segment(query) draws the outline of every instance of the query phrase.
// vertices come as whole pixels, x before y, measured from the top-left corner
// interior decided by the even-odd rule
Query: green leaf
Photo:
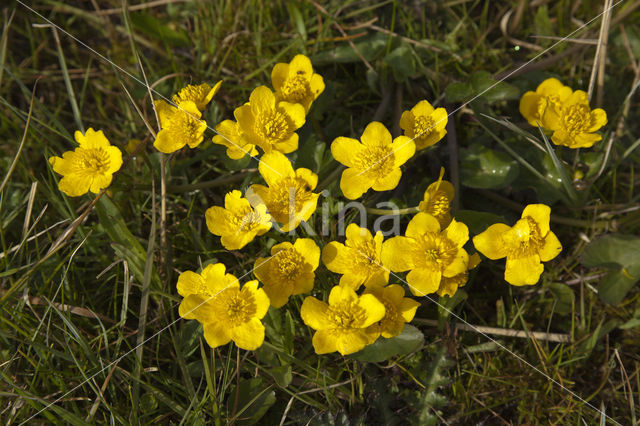
[[[501,216],[491,213],[468,210],[458,210],[454,216],[456,220],[466,224],[471,234],[477,235],[486,230],[490,226],[497,223],[506,223],[506,220]]]
[[[416,71],[412,48],[406,44],[403,44],[390,52],[384,59],[384,61],[392,70],[394,78],[398,83],[406,82]]]
[[[493,78],[490,73],[483,71],[478,71],[471,75],[468,83],[451,83],[445,90],[446,99],[450,102],[469,102],[478,96],[489,102],[518,99],[520,96],[520,91],[517,87],[507,83],[498,81]]]
[[[560,314],[567,314],[571,313],[574,301],[574,293],[568,285],[561,283],[551,283],[547,286],[556,299],[556,302],[554,310]]]
[[[419,349],[424,344],[424,335],[414,326],[406,324],[401,334],[393,338],[387,339],[381,337],[375,342],[352,356],[355,360],[371,362],[382,362],[392,357],[411,353]]]
[[[502,188],[508,185],[516,179],[519,173],[519,166],[517,162],[504,153],[487,148],[481,145],[476,144],[465,150],[461,150],[461,181],[466,186],[475,188],[492,189]]]
[[[351,45],[346,42],[331,50],[319,53],[310,58],[312,63],[316,66],[328,64],[361,62],[362,60]],[[363,57],[368,61],[375,59],[385,51],[388,39],[388,37],[380,32],[368,37],[363,37],[353,43]]]
[[[620,234],[610,234],[594,240],[589,243],[583,252],[582,265],[589,267],[600,267],[613,270],[599,282],[598,293],[602,300],[611,304],[617,304],[621,302],[629,291],[640,279],[640,242],[640,237]]]
[[[469,84],[463,83],[451,83],[446,87],[445,92],[445,96],[448,102],[464,102],[474,97],[474,93],[473,88]]]
[[[153,16],[143,12],[137,12],[130,15],[131,21],[135,29],[153,38],[162,40],[168,44],[176,46],[185,47],[191,45],[192,41],[185,31],[179,28],[177,29],[171,28],[175,25],[169,24],[165,24]]]
[[[238,409],[236,421],[237,424],[254,424],[259,421],[270,407],[274,404],[276,400],[274,391],[270,389],[272,387],[266,385],[260,377],[247,380],[240,381],[238,401],[237,405]],[[235,390],[232,390],[231,395],[235,395]]]

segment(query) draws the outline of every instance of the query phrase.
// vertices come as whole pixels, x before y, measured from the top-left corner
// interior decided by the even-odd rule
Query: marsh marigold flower
[[[500,223],[492,225],[482,233],[473,238],[473,242],[477,250],[490,259],[494,260],[506,257],[505,280],[509,283],[517,286],[537,284],[544,269],[542,262],[548,261],[556,257],[562,249],[561,244],[549,227],[550,215],[550,208],[543,204],[535,204],[526,206],[521,217],[513,227]]]
[[[271,250],[271,258],[258,258],[254,265],[254,273],[258,280],[263,283],[265,291],[274,307],[279,308],[288,302],[290,296],[309,292],[314,288],[315,272],[319,264],[320,250],[313,240],[308,238],[296,239],[294,244],[287,242],[274,245]]]
[[[526,92],[522,97],[520,101],[519,108],[520,112],[530,125],[536,127],[540,126],[546,129],[551,129],[550,124],[546,120],[553,120],[558,111],[560,110],[563,103],[570,97],[573,92],[571,88],[562,84],[560,81],[554,78],[550,78],[545,80],[537,87],[535,92],[531,91]]]
[[[237,122],[232,120],[225,120],[215,127],[215,129],[218,134],[214,135],[212,141],[216,144],[222,145],[227,147],[226,154],[232,159],[237,160],[243,158],[245,155],[256,156],[258,152],[254,144],[249,143],[242,132]]]
[[[451,222],[450,205],[454,197],[454,188],[451,183],[442,179],[444,174],[444,168],[441,168],[439,179],[434,183],[431,184],[424,193],[423,200],[419,205],[419,210],[430,214],[436,218],[440,224],[441,228],[444,228]]]
[[[59,190],[70,196],[81,196],[89,191],[96,193],[110,185],[114,173],[119,170],[122,165],[122,152],[116,147],[111,145],[101,130],[96,131],[90,127],[84,135],[79,131],[75,132],[74,136],[79,145],[74,151],[65,152],[62,157],[50,157],[49,161],[55,172],[60,174],[64,177],[58,183]]]
[[[442,297],[446,295],[450,297],[453,297],[459,288],[464,286],[468,280],[469,270],[473,269],[481,262],[480,256],[476,253],[469,256],[467,268],[464,272],[458,274],[452,277],[443,277],[436,293]]]
[[[276,99],[294,103],[298,103],[302,105],[307,113],[313,101],[324,91],[325,85],[322,76],[313,72],[312,64],[308,57],[301,55],[296,55],[289,64],[283,63],[277,63],[274,67],[271,74],[272,84],[275,90]]]
[[[310,170],[305,168],[294,169],[285,155],[276,151],[262,155],[258,168],[268,187],[258,184],[252,185],[247,193],[247,197],[253,205],[264,203],[272,217],[278,222],[282,224],[281,231],[287,232],[297,227],[302,220],[308,220],[316,209],[319,195],[311,191],[316,188],[318,176]]]
[[[179,314],[182,318],[189,319],[196,319],[201,322],[207,321],[206,311],[200,309],[205,301],[211,300],[215,297],[222,291],[233,286],[238,287],[238,280],[233,274],[227,274],[225,265],[221,263],[207,265],[200,274],[190,271],[186,271],[180,274],[176,287],[179,294],[184,297],[179,307]]]
[[[248,103],[236,109],[234,115],[242,133],[249,144],[260,146],[265,153],[269,153],[273,150],[288,153],[295,151],[298,147],[298,135],[294,132],[305,123],[305,111],[302,105],[284,101],[278,102],[273,92],[267,86],[261,86],[253,90]]]
[[[203,111],[216,93],[217,93],[221,85],[222,81],[220,81],[215,84],[213,88],[206,83],[198,85],[188,85],[182,89],[175,95],[171,98],[176,105],[180,105],[183,101],[190,101],[194,102],[199,111]]]
[[[382,319],[385,314],[385,307],[373,294],[358,296],[354,290],[348,287],[334,286],[331,291],[328,300],[328,304],[310,296],[304,299],[301,309],[301,316],[305,324],[317,331],[311,340],[317,354],[324,354],[337,351],[343,355],[354,353],[359,351],[372,342],[371,334],[367,332],[367,328]]]
[[[404,298],[405,292],[401,285],[392,284],[386,287],[374,287],[366,289],[364,294],[372,294],[385,306],[385,316],[377,323],[369,326],[368,333],[374,335],[381,335],[385,338],[391,338],[397,336],[402,333],[405,324],[412,320],[420,303],[410,298]]]
[[[373,238],[369,230],[352,223],[346,227],[346,240],[344,244],[334,241],[324,246],[322,250],[322,261],[329,270],[342,275],[339,284],[357,290],[364,284],[367,287],[386,285],[389,279],[389,271],[382,266],[381,255],[383,236],[379,230]]]
[[[545,124],[549,129],[554,130],[550,140],[557,145],[566,146],[573,149],[580,148],[589,148],[595,143],[601,140],[602,136],[594,133],[607,123],[607,119],[606,112],[599,108],[592,110],[589,105],[587,93],[579,90],[570,95],[562,104],[555,114],[545,113]]]
[[[410,111],[404,111],[401,117],[399,125],[403,130],[405,135],[415,141],[417,151],[433,145],[443,138],[447,134],[446,127],[448,120],[447,111],[443,108],[434,109],[428,101],[424,100],[418,103]]]
[[[462,248],[468,239],[468,229],[466,225],[453,219],[447,228],[442,230],[437,219],[430,214],[419,212],[411,220],[408,225],[404,236],[394,237],[384,242],[381,255],[383,264],[394,272],[410,271],[407,276],[407,281],[413,294],[417,296],[423,296],[437,291],[443,278],[453,277],[467,270],[468,262],[468,253]]]
[[[385,191],[393,189],[399,184],[402,173],[399,167],[415,154],[415,143],[405,136],[400,136],[392,140],[391,135],[384,125],[378,122],[372,122],[365,129],[361,137],[361,141],[345,137],[338,137],[332,142],[331,151],[334,159],[348,167],[342,174],[340,182],[340,187],[345,197],[352,200],[360,197],[371,188],[375,191]]]
[[[235,190],[226,194],[225,199],[225,207],[214,206],[209,208],[205,213],[206,223],[210,232],[215,235],[221,236],[221,242],[224,247],[229,250],[236,250],[240,249],[253,240],[256,235],[262,235],[268,231],[272,227],[271,217],[266,211],[266,206],[263,204],[258,204],[253,207],[246,198],[243,198],[240,191]]]
[[[156,100],[155,105],[160,123],[161,130],[157,134],[154,143],[155,148],[164,153],[171,153],[176,151],[187,145],[191,148],[195,148],[202,142],[204,133],[207,127],[206,123],[200,119],[201,113],[194,102],[189,100],[183,101],[176,107],[162,100]]]

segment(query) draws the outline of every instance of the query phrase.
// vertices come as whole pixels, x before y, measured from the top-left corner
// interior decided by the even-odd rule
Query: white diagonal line
[[[153,88],[148,85],[137,77],[112,61],[82,41],[29,6],[25,4],[22,0],[15,0],[21,5],[45,21],[50,25],[54,27],[84,47],[128,76],[147,88],[160,98],[189,116],[194,119],[199,120],[199,119],[189,112],[185,110],[168,98]],[[208,125],[205,120],[202,120],[206,125],[208,129],[212,130],[215,134],[220,136],[236,147],[247,155],[261,163],[263,162],[258,158],[254,156],[248,151],[231,140],[224,135],[220,133],[214,128]],[[277,174],[282,176],[279,172],[270,167],[269,165],[265,164],[265,165]]]
[[[469,323],[454,312],[449,309],[435,300],[429,295],[416,288],[387,268],[375,259],[370,258],[367,254],[354,247],[353,247],[359,254],[386,271],[405,284],[413,290],[447,312],[451,315],[471,328],[476,332],[487,338],[501,349],[505,351],[527,366],[543,376],[548,380],[580,401],[614,423],[620,425],[618,422],[582,398],[574,392],[566,387],[526,360],[475,326]]]
[[[536,60],[541,56],[570,38],[575,34],[596,20],[605,13],[607,13],[625,0],[620,0],[578,28],[562,38],[552,45],[544,50],[528,61],[512,71],[469,100],[466,101],[449,113],[448,113],[446,117],[439,120],[426,129],[422,131],[419,135],[415,136],[408,141],[384,156],[359,173],[358,176],[366,172],[377,165],[396,152],[423,135],[428,132],[441,122],[447,119],[469,103],[473,101],[505,80],[515,73]]]
[[[136,351],[138,347],[142,346],[175,324],[183,318],[181,316],[146,339],[139,344],[136,345],[128,351],[93,374],[76,386],[45,406],[20,424],[21,426],[27,423],[36,416],[58,402],[84,385],[107,369],[121,361],[122,359]],[[189,314],[216,297],[216,296],[236,283],[239,284],[240,280],[253,272],[256,268],[261,266],[275,258],[278,253],[265,259],[263,262],[258,265],[254,265],[254,268],[241,276],[216,293],[193,308],[185,314]],[[138,362],[142,362],[142,360],[138,360]]]

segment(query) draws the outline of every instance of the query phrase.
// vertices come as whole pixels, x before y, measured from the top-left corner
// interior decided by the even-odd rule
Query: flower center
[[[279,141],[286,138],[291,133],[289,127],[290,127],[286,115],[277,109],[265,113],[257,118],[255,130],[257,134],[266,139],[270,140],[271,143]]]
[[[239,231],[237,232],[248,232],[252,230],[257,227],[261,223],[263,218],[261,214],[255,211],[249,207],[238,209],[230,219],[231,225]]]
[[[450,206],[450,201],[447,195],[443,191],[437,190],[431,194],[430,198],[427,204],[426,212],[434,216],[439,220],[445,216],[449,212]]]
[[[509,248],[509,252],[508,257],[517,258],[527,257],[540,251],[544,244],[544,239],[535,220],[529,216],[525,216],[524,218],[520,219],[512,229],[506,233],[503,238],[506,242]]]
[[[281,220],[284,216],[294,217],[296,213],[300,213],[305,205],[311,198],[312,194],[311,190],[306,181],[298,178],[287,177],[280,180],[275,184],[271,193],[270,199],[267,205],[271,214],[278,216]]]
[[[289,248],[281,251],[275,254],[274,262],[276,262],[275,266],[282,277],[288,280],[293,280],[298,277],[305,262],[301,254],[293,248]]]
[[[419,242],[422,250],[422,255],[421,257],[425,265],[432,264],[430,265],[437,264],[442,271],[450,264],[452,263],[458,251],[458,249],[454,242],[438,233],[428,232],[419,238]]]
[[[204,129],[202,125],[202,121],[196,118],[190,113],[186,111],[179,109],[178,113],[174,115],[176,122],[171,127],[175,129],[179,129],[180,133],[184,134],[193,139],[197,139],[204,133]]]
[[[580,104],[573,104],[565,112],[563,117],[566,130],[572,135],[575,135],[581,133],[589,126],[590,118],[590,109],[588,105]]]
[[[374,241],[366,241],[352,246],[355,255],[352,259],[353,262],[352,267],[354,271],[360,271],[363,275],[378,269],[379,262]]]
[[[361,328],[361,324],[364,322],[366,314],[363,308],[352,302],[348,301],[346,302],[342,302],[335,306],[331,306],[328,312],[329,320],[334,323],[336,331],[342,332],[354,329]]]
[[[355,165],[358,169],[367,171],[365,173],[372,179],[378,179],[386,177],[393,169],[395,158],[391,146],[365,146],[365,148],[355,160]]]
[[[291,102],[298,103],[308,96],[309,90],[310,92],[308,80],[301,75],[298,75],[294,77],[287,79],[281,89],[284,99]]]
[[[425,138],[433,131],[435,127],[435,123],[433,119],[429,116],[430,117],[421,116],[417,116],[419,117],[415,117],[414,126],[414,138]]]
[[[108,153],[102,148],[89,148],[91,149],[78,148],[76,151],[77,158],[74,167],[76,173],[88,177],[93,177],[98,174],[106,173],[109,168],[110,160]]]
[[[226,298],[224,302],[223,308],[229,321],[233,327],[240,325],[247,322],[252,318],[256,311],[256,304],[253,295],[242,292],[236,289],[230,289],[229,294],[225,294]]]

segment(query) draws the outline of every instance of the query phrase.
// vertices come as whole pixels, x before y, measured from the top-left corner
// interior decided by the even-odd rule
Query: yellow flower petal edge
[[[607,116],[605,111],[599,108],[591,110],[588,101],[588,97],[585,92],[578,90],[563,102],[557,113],[559,117],[557,124],[551,137],[551,141],[558,145],[566,146],[573,149],[582,148],[589,148],[602,139],[602,136],[594,133],[607,123]]]
[[[381,319],[379,323],[371,325],[367,331],[373,336],[380,335],[385,338],[391,338],[399,335],[404,330],[404,325],[412,320],[420,303],[410,298],[404,298],[405,292],[401,285],[393,284],[386,287],[373,287],[365,290],[365,294],[373,294],[385,307],[385,316]]]
[[[111,145],[101,130],[96,131],[91,127],[83,134],[79,131],[75,131],[75,138],[79,145],[74,151],[65,152],[62,157],[50,157],[49,162],[55,172],[63,176],[57,185],[61,191],[69,196],[80,196],[90,191],[96,194],[110,185],[114,173],[118,171],[122,165],[122,152],[116,147]]]
[[[205,213],[206,223],[209,230],[212,234],[220,236],[222,245],[228,250],[239,250],[254,239],[256,236],[264,234],[272,228],[271,216],[266,212],[267,208],[264,204],[258,204],[253,207],[247,199],[243,198],[240,191],[236,190],[226,193],[225,200],[225,208],[214,206],[208,209]]]
[[[238,279],[233,274],[227,274],[225,265],[221,263],[207,265],[200,274],[190,271],[186,271],[180,274],[176,287],[179,294],[184,297],[179,307],[179,312],[180,316],[186,319],[199,319],[203,316],[207,316],[208,308],[205,304],[226,289],[239,287]]]
[[[335,286],[330,292],[328,304],[310,296],[304,299],[301,309],[301,316],[305,324],[316,330],[312,340],[315,351],[320,355],[337,351],[344,356],[361,350],[367,345],[372,343],[371,338],[367,331],[368,327],[381,320],[385,314],[385,306],[372,294],[357,295],[353,289],[347,287]]]
[[[331,151],[335,159],[348,167],[341,176],[340,187],[345,197],[349,199],[356,199],[360,197],[371,188],[376,191],[385,191],[393,189],[397,186],[401,177],[400,166],[415,154],[415,143],[406,136],[400,136],[392,140],[391,135],[384,125],[378,122],[372,122],[365,129],[361,137],[361,141],[344,137],[338,137],[332,142]]]
[[[552,130],[557,127],[557,111],[561,106],[571,95],[573,91],[570,87],[564,85],[558,80],[554,78],[550,78],[545,80],[537,87],[535,92],[529,91],[524,94],[520,101],[519,108],[520,112],[530,125],[536,127],[540,126],[546,129]]]
[[[423,200],[419,205],[419,209],[424,212],[430,214],[436,218],[443,229],[445,227],[451,222],[450,205],[454,198],[455,191],[453,186],[450,182],[443,180],[445,170],[441,167],[439,178],[438,180],[430,185],[424,193]]]
[[[223,81],[219,81],[212,87],[205,83],[198,85],[188,85],[182,89],[175,95],[173,96],[172,101],[178,106],[185,101],[190,101],[194,102],[199,111],[203,111],[216,93],[217,93]]]
[[[312,239],[306,238],[296,239],[294,244],[287,242],[274,245],[271,250],[271,258],[258,258],[254,265],[254,273],[257,279],[264,285],[264,289],[274,307],[279,308],[287,303],[290,296],[309,292],[313,289],[315,277],[315,271],[319,265],[320,249]]]
[[[215,127],[215,129],[218,134],[214,135],[212,139],[213,143],[228,147],[226,153],[231,159],[237,160],[242,158],[246,155],[252,156],[256,156],[258,152],[254,144],[249,143],[242,132],[237,122],[230,120],[224,120]]]
[[[308,112],[314,100],[324,91],[325,85],[323,79],[320,75],[313,72],[311,61],[304,55],[296,55],[289,64],[283,63],[277,63],[274,67],[271,74],[272,84],[275,90],[275,95],[278,100],[301,104],[304,108],[306,113]]]
[[[543,204],[536,204],[525,207],[521,217],[512,228],[504,224],[495,224],[482,233],[473,238],[474,245],[479,252],[492,259],[498,259],[506,257],[505,280],[509,283],[517,286],[537,284],[544,269],[542,262],[555,258],[562,250],[561,244],[549,227],[550,208]]]

